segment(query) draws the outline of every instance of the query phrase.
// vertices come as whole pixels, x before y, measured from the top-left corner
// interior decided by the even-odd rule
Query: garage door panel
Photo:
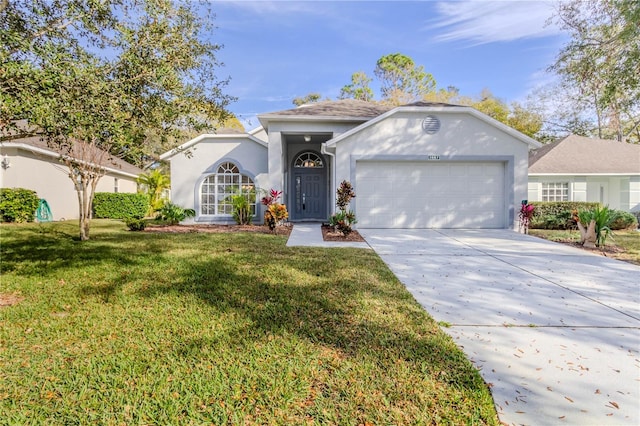
[[[505,228],[506,211],[504,189],[504,163],[446,162],[367,162],[356,163],[356,207],[359,227],[365,228]]]

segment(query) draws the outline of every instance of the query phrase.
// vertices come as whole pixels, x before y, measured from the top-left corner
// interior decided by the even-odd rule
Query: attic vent
[[[436,117],[431,115],[427,115],[422,122],[422,128],[425,133],[431,135],[437,133],[440,129],[440,120]]]

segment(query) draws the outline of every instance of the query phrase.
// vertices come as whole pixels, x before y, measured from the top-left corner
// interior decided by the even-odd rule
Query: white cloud
[[[560,34],[560,29],[556,26],[547,22],[553,14],[553,3],[546,1],[513,1],[476,1],[440,2],[436,4],[436,9],[442,17],[435,23],[435,27],[440,28],[442,32],[435,39],[439,41],[468,41],[475,45],[516,40],[528,38],[538,38]]]

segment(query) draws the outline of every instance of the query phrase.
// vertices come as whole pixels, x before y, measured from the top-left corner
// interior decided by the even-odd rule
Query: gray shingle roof
[[[536,149],[529,152],[529,174],[609,174],[613,173],[630,174],[640,174],[640,145],[632,144],[609,140],[595,139],[575,135],[571,135],[561,140]]]
[[[259,115],[261,117],[284,116],[295,116],[310,117],[314,116],[344,118],[360,118],[366,120],[376,117],[394,108],[376,103],[350,99],[345,99],[336,101],[325,101],[304,105],[296,108]]]

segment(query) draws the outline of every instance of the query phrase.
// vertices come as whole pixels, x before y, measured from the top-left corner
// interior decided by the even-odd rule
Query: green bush
[[[599,207],[599,203],[591,202],[531,202],[535,207],[534,213],[529,226],[532,229],[570,229],[576,226],[573,216],[573,211],[586,210],[590,210]]]
[[[254,216],[251,213],[251,207],[254,202],[255,204],[255,191],[249,191],[244,193],[242,192],[231,196],[232,209],[232,215],[237,224],[242,225],[250,225]]]
[[[595,245],[598,247],[605,247],[607,237],[611,234],[611,230],[610,225],[613,219],[614,210],[610,209],[606,206],[603,207],[599,205],[591,210],[582,210],[578,212],[578,219],[585,229],[588,228],[591,222],[595,222],[595,228],[596,240]]]
[[[33,222],[35,218],[35,213],[39,204],[39,197],[35,191],[21,188],[2,188],[0,191],[0,221],[5,222],[15,222],[19,223],[26,222]]]
[[[620,230],[630,228],[634,228],[638,226],[638,222],[634,214],[624,211],[614,210],[612,214],[611,222],[609,226],[612,230]]]
[[[149,199],[147,195],[139,193],[96,193],[93,202],[93,212],[95,218],[125,219],[132,218],[141,218],[145,216],[149,208]]]
[[[159,210],[156,219],[163,221],[170,225],[175,225],[184,220],[191,217],[195,217],[195,210],[191,209],[186,209],[172,203],[167,203]]]
[[[145,219],[135,218],[129,218],[124,220],[129,230],[134,231],[143,231],[146,227],[146,221]]]

